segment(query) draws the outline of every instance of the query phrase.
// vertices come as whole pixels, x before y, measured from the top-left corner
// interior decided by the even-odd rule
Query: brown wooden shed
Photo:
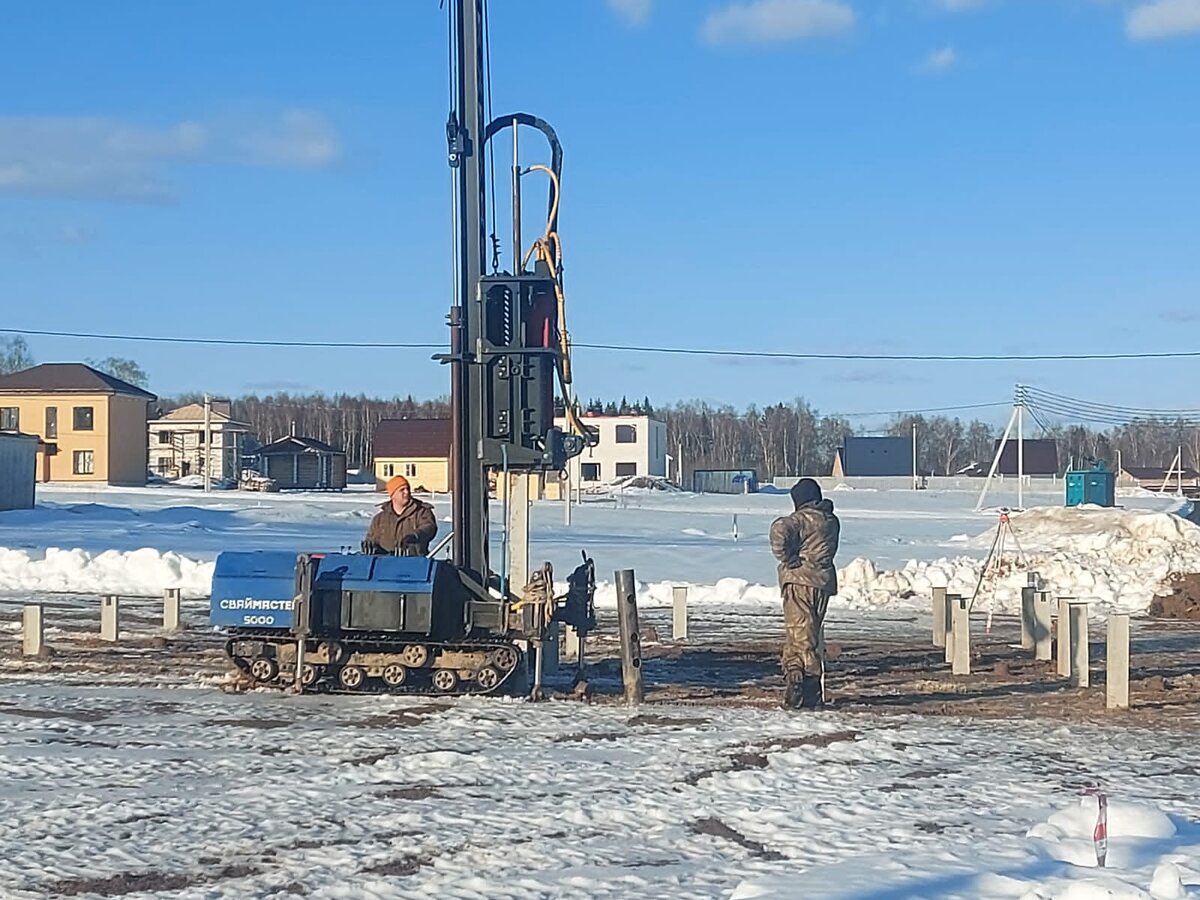
[[[342,490],[346,485],[346,453],[326,443],[312,438],[289,436],[262,447],[257,451],[260,473],[273,480],[279,489]]]

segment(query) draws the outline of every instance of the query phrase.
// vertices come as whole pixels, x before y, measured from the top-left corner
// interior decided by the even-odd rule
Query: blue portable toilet
[[[1102,462],[1097,462],[1091,470],[1067,471],[1066,476],[1066,503],[1068,507],[1088,504],[1112,508],[1115,504],[1115,489],[1116,473],[1107,471]]]

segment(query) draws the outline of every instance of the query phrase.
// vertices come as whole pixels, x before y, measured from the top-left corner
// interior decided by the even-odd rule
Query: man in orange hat
[[[371,522],[363,542],[363,552],[381,555],[424,556],[428,554],[429,545],[439,529],[432,506],[412,496],[409,482],[404,476],[398,475],[388,480],[386,487],[389,497]]]

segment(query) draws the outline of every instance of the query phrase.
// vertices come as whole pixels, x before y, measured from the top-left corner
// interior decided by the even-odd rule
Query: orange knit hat
[[[386,489],[389,496],[393,495],[401,487],[411,488],[408,479],[402,475],[397,475],[386,481]]]

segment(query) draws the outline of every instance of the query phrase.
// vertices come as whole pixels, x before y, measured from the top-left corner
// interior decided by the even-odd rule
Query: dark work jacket
[[[365,552],[393,554],[404,556],[424,556],[428,554],[430,543],[437,534],[438,527],[432,506],[413,497],[401,513],[396,513],[390,500],[383,505],[370,524],[363,543]]]

